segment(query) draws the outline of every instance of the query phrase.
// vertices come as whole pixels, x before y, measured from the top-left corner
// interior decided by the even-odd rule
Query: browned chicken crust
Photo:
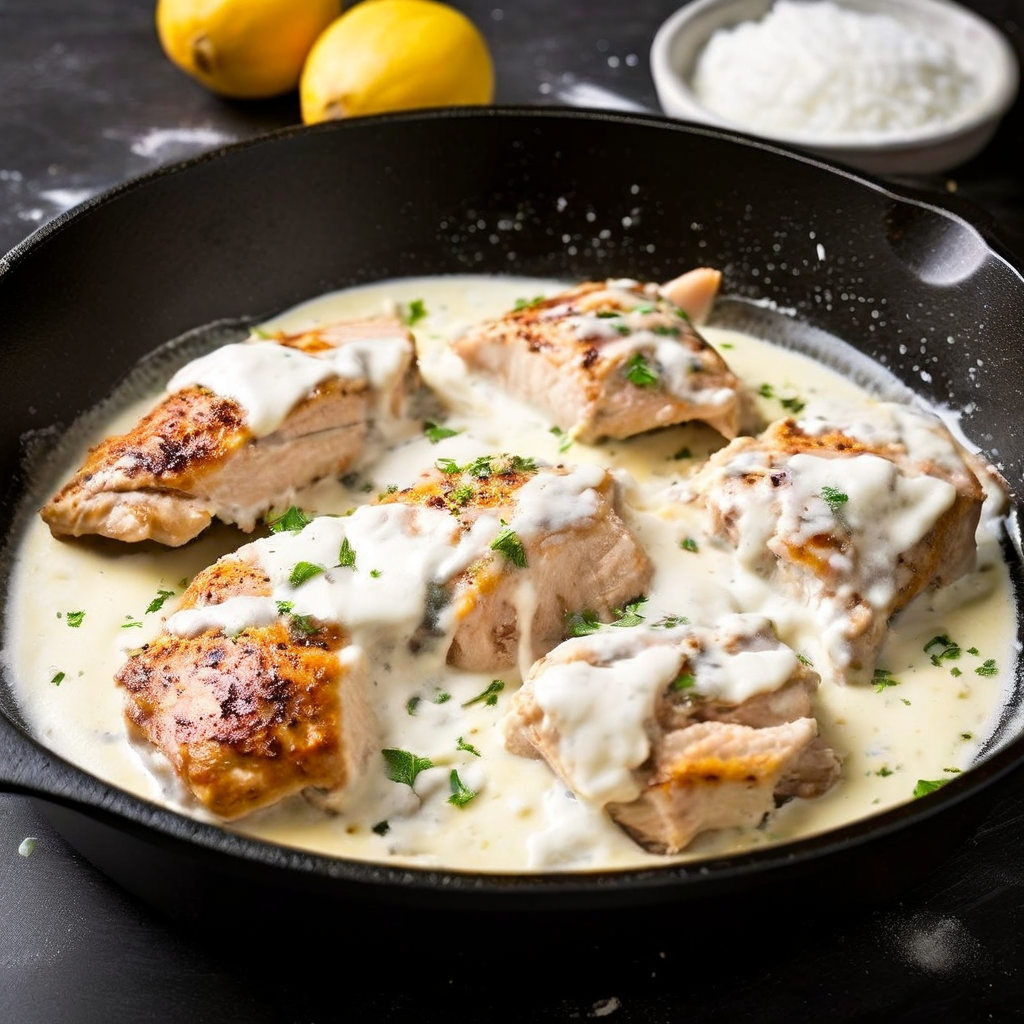
[[[348,639],[338,627],[318,627],[307,633],[288,628],[283,621],[247,630],[232,638],[211,630],[190,638],[165,634],[133,653],[115,678],[125,690],[125,717],[132,731],[144,737],[165,755],[182,782],[210,811],[225,819],[237,818],[309,787],[336,789],[344,786],[370,754],[372,734],[359,666],[342,662],[337,655]],[[217,602],[230,596],[270,594],[267,578],[260,571],[239,561],[223,560],[198,575],[184,595],[181,607]]]
[[[251,531],[261,515],[297,488],[350,467],[363,452],[377,397],[367,379],[334,378],[320,384],[298,403],[278,430],[266,437],[253,437],[239,403],[194,386],[168,396],[126,434],[106,439],[90,450],[82,466],[39,512],[56,538],[96,534],[128,542],[150,540],[176,547],[199,535],[216,517]],[[275,339],[278,343],[313,355],[357,339],[411,335],[398,320],[383,318],[342,324]],[[406,395],[417,384],[411,360],[397,390],[386,398],[392,412],[399,413]]]
[[[730,439],[737,434],[740,414],[739,382],[719,355],[696,330],[685,310],[653,286],[630,282],[587,282],[550,298],[529,303],[499,319],[476,326],[454,342],[454,348],[468,366],[498,379],[510,393],[548,412],[557,426],[584,442],[627,437],[661,427],[694,420],[704,421]],[[711,300],[704,294],[692,300],[703,315]],[[683,302],[687,288],[680,286],[673,294]],[[707,271],[716,291],[720,274]],[[659,353],[673,356],[669,363],[661,360]]]

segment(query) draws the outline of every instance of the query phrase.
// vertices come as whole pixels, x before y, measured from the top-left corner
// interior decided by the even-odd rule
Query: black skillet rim
[[[859,821],[806,838],[733,855],[639,869],[584,872],[509,874],[394,866],[316,854],[249,837],[192,818],[136,796],[84,771],[46,748],[3,713],[0,726],[11,731],[26,753],[46,770],[55,767],[71,787],[38,785],[30,778],[14,780],[11,790],[53,801],[114,825],[140,826],[147,832],[251,863],[364,887],[392,891],[426,890],[502,898],[512,910],[517,896],[599,896],[610,889],[633,894],[638,902],[653,893],[671,890],[673,895],[702,895],[704,890],[795,869],[810,869],[827,857],[867,846],[946,814],[1024,764],[1024,732],[925,799],[911,801]],[[272,144],[299,134],[370,129],[380,124],[437,119],[567,119],[592,122],[621,122],[715,138],[781,155],[855,181],[903,202],[933,208],[940,216],[960,218],[980,233],[991,251],[1024,278],[1024,270],[997,236],[994,223],[987,213],[958,198],[927,195],[903,183],[887,181],[801,151],[744,134],[655,115],[575,108],[496,106],[443,108],[369,116],[353,120],[289,126],[216,148],[133,177],[95,195],[44,224],[0,258],[0,277],[71,221],[90,215],[127,192],[250,147]]]

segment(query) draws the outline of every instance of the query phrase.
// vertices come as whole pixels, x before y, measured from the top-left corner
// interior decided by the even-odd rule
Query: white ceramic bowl
[[[715,31],[749,21],[759,21],[771,9],[773,0],[692,0],[665,21],[656,34],[651,49],[652,74],[663,111],[670,116],[730,129],[801,149],[879,175],[920,175],[947,171],[971,159],[987,144],[1018,94],[1020,73],[1016,54],[1005,37],[985,19],[951,0],[836,0],[844,7],[864,12],[889,14],[924,33],[935,35],[954,47],[981,84],[978,97],[970,106],[939,127],[915,129],[902,134],[824,135],[769,132],[752,125],[731,121],[702,105],[690,84],[700,54]]]

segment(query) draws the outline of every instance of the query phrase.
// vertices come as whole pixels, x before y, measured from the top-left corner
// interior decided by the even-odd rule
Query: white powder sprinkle
[[[917,30],[891,15],[845,9],[830,0],[778,0],[763,19],[716,31],[698,58],[692,84],[698,99],[712,111],[740,125],[775,134],[825,137],[899,134],[934,127],[951,121],[980,95],[981,85],[951,43]]]

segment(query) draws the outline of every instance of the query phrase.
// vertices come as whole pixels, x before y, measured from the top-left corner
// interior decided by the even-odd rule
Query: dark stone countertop
[[[1001,788],[984,820],[946,860],[892,900],[840,911],[827,905],[793,916],[795,893],[780,892],[775,910],[733,931],[725,920],[707,933],[682,910],[666,910],[661,928],[579,936],[556,946],[520,922],[523,957],[496,944],[493,962],[463,954],[509,926],[500,916],[483,916],[472,932],[410,933],[401,912],[394,912],[394,948],[368,965],[347,922],[319,922],[314,907],[296,907],[293,930],[238,934],[230,921],[212,921],[200,933],[174,925],[115,886],[70,848],[28,798],[0,795],[0,1021],[24,1024],[104,1021],[291,1022],[420,1020],[548,1021],[606,1017],[625,1022],[814,1020],[899,1022],[1024,1020],[1024,779],[1019,773]],[[0,251],[5,251],[45,221],[96,192],[166,162],[300,120],[295,96],[261,103],[227,103],[207,93],[168,63],[158,48],[151,0],[0,0]],[[485,31],[497,62],[497,102],[658,110],[647,57],[654,30],[677,5],[674,0],[521,1],[513,6],[465,0],[459,4]],[[1019,145],[1024,107],[1018,102],[985,152],[953,173],[911,183],[925,190],[953,191],[993,216],[1008,248],[1024,254],[1024,170]],[[1024,2],[975,0],[970,5],[1004,29],[1021,54]],[[25,836],[37,837],[31,857],[17,855]],[[428,971],[419,950],[434,951]]]

